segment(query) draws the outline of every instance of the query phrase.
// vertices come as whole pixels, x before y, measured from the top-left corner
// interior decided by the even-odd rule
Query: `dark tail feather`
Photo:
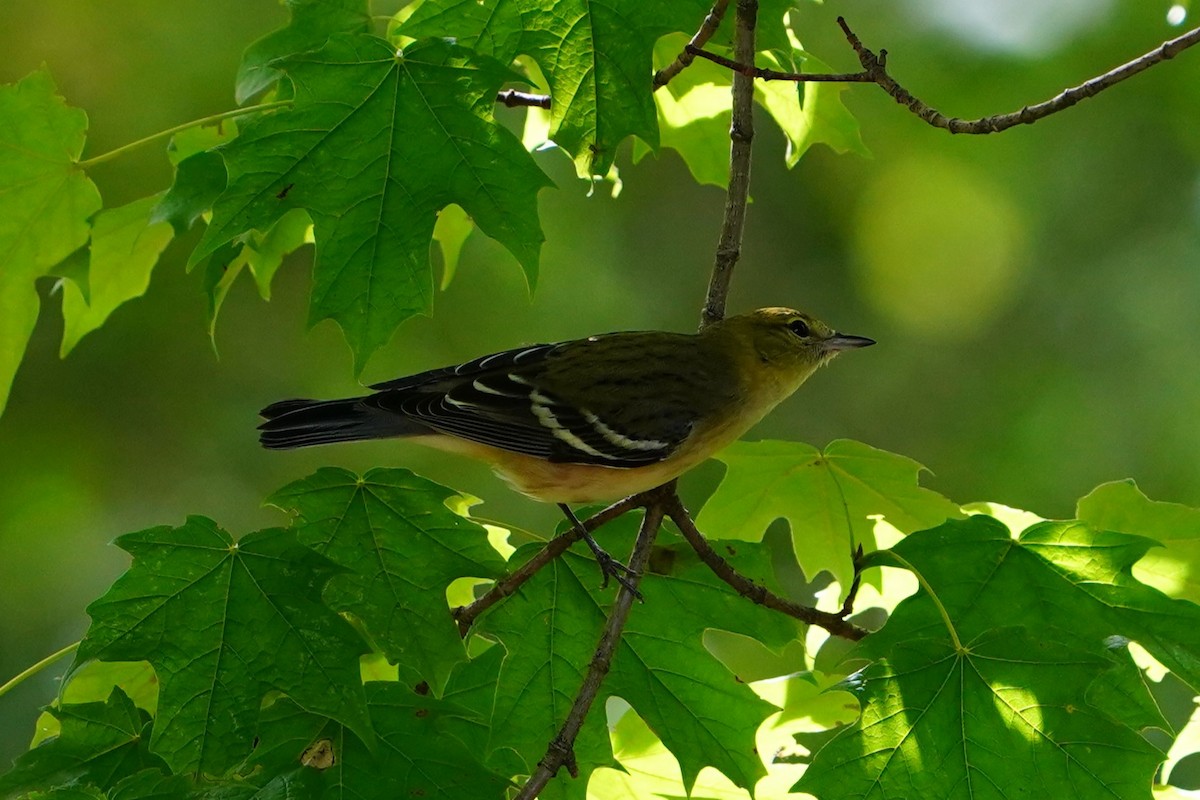
[[[259,426],[261,444],[268,449],[287,449],[332,443],[404,436],[425,432],[425,428],[399,415],[371,407],[363,402],[366,398],[349,398],[337,400],[322,401],[302,399],[286,400],[272,404],[258,413],[267,420]]]

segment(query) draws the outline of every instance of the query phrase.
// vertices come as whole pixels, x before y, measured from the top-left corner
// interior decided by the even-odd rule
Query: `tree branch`
[[[498,92],[496,102],[510,108],[517,107],[536,107],[547,109],[551,108],[551,100],[550,96],[517,91],[513,89]]]
[[[878,85],[898,102],[930,125],[952,133],[983,134],[999,132],[1021,124],[1030,124],[1067,108],[1182,52],[1200,42],[1200,27],[1164,43],[1147,53],[1108,72],[1065,90],[1049,100],[1009,113],[968,120],[947,117],[914,96],[895,81],[886,71],[886,50],[881,50],[878,56],[864,46],[842,17],[838,17],[838,22],[851,46],[855,50],[867,78]]]
[[[701,559],[712,571],[740,594],[756,603],[791,616],[803,622],[823,628],[833,635],[856,641],[867,635],[868,631],[847,621],[844,617],[849,611],[849,606],[857,589],[857,579],[853,585],[840,615],[798,604],[777,595],[738,572],[716,552],[696,527],[694,522],[677,495],[673,494],[666,499],[665,513],[671,518]]]
[[[656,91],[664,86],[684,69],[692,63],[696,55],[694,50],[702,48],[708,42],[718,29],[728,6],[730,0],[716,0],[699,29],[682,51],[671,64],[656,73],[653,80],[653,89]]]
[[[701,328],[723,319],[733,270],[740,256],[751,167],[751,149],[753,137],[753,77],[735,72],[732,83],[732,107],[730,169],[724,216],[705,302],[702,312]],[[737,0],[734,37],[734,56],[739,62],[752,63],[755,51],[755,33],[758,5],[757,0]]]
[[[688,51],[694,56],[703,58],[726,68],[737,74],[769,81],[776,80],[798,82],[874,82],[866,72],[833,74],[807,73],[793,73],[758,67],[750,63],[742,63],[688,44]]]
[[[629,563],[629,586],[622,585],[607,620],[579,692],[565,721],[532,775],[517,796],[515,800],[532,800],[557,773],[562,766],[574,767],[573,745],[601,685],[610,667],[635,598],[636,590],[648,563],[651,550],[664,516],[664,505],[674,493],[674,481],[647,494],[652,496],[648,504]]]
[[[499,580],[484,594],[468,605],[454,608],[451,613],[458,625],[461,636],[465,637],[477,617],[494,605],[517,591],[521,585],[581,538],[579,528],[572,526],[551,540],[535,555],[515,570]],[[646,505],[648,492],[626,498],[603,509],[581,523],[582,528],[589,533],[633,509]]]

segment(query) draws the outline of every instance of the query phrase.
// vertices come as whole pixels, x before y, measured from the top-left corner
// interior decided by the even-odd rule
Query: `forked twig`
[[[565,721],[532,775],[516,796],[516,800],[532,800],[557,773],[562,766],[574,767],[574,742],[608,672],[620,641],[623,629],[634,603],[637,587],[646,569],[653,543],[661,526],[664,514],[664,504],[674,492],[674,482],[665,486],[651,492],[653,496],[648,504],[629,563],[629,586],[622,585],[607,620],[579,691]]]
[[[518,590],[523,583],[581,539],[580,530],[575,527],[571,527],[552,539],[535,555],[515,570],[499,580],[484,594],[468,605],[454,608],[451,612],[458,625],[460,634],[464,638],[480,614]],[[589,533],[630,511],[646,504],[647,493],[631,496],[613,504],[581,522],[582,528]]]

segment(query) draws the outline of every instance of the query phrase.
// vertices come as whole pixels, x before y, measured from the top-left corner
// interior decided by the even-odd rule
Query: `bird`
[[[261,410],[260,443],[271,450],[344,442],[396,437],[482,460],[517,491],[536,500],[558,504],[595,553],[607,577],[620,563],[608,558],[583,529],[569,506],[624,498],[667,483],[735,441],[839,353],[876,344],[871,338],[840,333],[811,315],[789,308],[771,307],[725,318],[691,334],[660,331],[624,331],[557,343],[533,344],[372,385],[372,394],[333,400],[292,399],[276,402]]]

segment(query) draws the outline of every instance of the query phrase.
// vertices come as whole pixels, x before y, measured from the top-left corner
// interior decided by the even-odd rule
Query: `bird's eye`
[[[810,327],[803,319],[796,319],[789,323],[788,327],[790,331],[799,337],[806,337],[810,335]]]

